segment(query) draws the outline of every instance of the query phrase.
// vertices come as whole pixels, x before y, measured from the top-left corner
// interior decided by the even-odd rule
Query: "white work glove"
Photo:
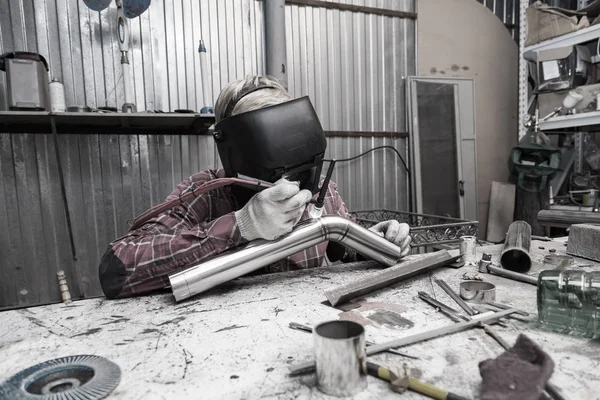
[[[254,195],[246,205],[240,210],[235,212],[237,223],[243,238],[249,241],[257,239],[264,239],[271,240],[290,232],[302,216],[306,205],[312,197],[312,193],[308,190],[299,190],[299,182],[291,182],[281,178],[274,186]]]
[[[401,256],[404,257],[410,250],[410,246],[411,238],[409,234],[410,232],[409,224],[401,223],[395,220],[387,220],[379,223],[368,229],[369,230],[385,238],[385,239],[401,248]]]

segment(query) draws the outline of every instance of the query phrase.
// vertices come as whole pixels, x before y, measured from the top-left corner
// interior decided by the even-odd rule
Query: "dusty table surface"
[[[360,279],[376,272],[377,268],[367,268],[363,263],[239,279],[185,302],[176,304],[169,293],[122,300],[94,299],[76,302],[68,306],[61,304],[0,313],[0,382],[30,366],[50,359],[77,354],[93,354],[108,358],[119,365],[122,371],[122,380],[109,399],[183,399],[187,398],[254,399],[329,398],[316,390],[314,375],[291,377],[287,375],[289,365],[312,359],[312,336],[289,328],[289,322],[315,324],[326,320],[349,319],[366,324],[367,339],[378,343],[453,323],[419,299],[416,292],[424,291],[454,308],[459,308],[432,280],[432,276],[445,279],[456,291],[464,273],[476,273],[474,265],[457,269],[441,268],[400,283],[364,297],[356,309],[341,311],[325,305],[323,290],[331,286]],[[507,328],[496,326],[497,331],[512,345],[520,331],[527,334],[547,351],[556,363],[551,381],[571,399],[600,399],[600,342],[547,332],[537,321],[536,287],[485,274],[485,280],[496,284],[496,300],[532,313],[526,321],[507,319]],[[373,356],[371,360],[387,366],[407,364],[415,377],[469,398],[478,398],[481,381],[478,362],[498,356],[503,349],[480,329],[476,328],[403,348],[403,352],[420,358],[415,360],[386,353]],[[391,398],[419,399],[424,397],[411,391],[400,395],[392,392],[384,382],[369,376],[367,389],[354,399]],[[535,276],[543,268],[541,261],[551,248],[557,249],[556,254],[564,254],[564,242],[532,242],[532,255],[535,263],[530,275]],[[498,260],[501,246],[478,248],[479,257],[485,250]],[[587,260],[576,259],[577,264],[591,264]]]

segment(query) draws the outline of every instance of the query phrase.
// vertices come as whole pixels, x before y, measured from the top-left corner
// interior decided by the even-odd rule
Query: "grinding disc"
[[[121,371],[118,365],[104,358],[92,355],[75,355],[51,360],[35,365],[20,372],[10,378],[0,386],[0,399],[7,400],[92,400],[103,399],[118,386],[121,376]]]

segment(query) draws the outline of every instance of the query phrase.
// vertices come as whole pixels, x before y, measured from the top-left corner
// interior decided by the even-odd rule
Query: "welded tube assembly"
[[[256,240],[243,247],[228,252],[221,256],[196,265],[169,276],[172,292],[177,302],[183,300],[210,289],[218,285],[251,272],[325,241],[332,241],[340,243],[367,257],[387,266],[393,266],[401,257],[401,248],[374,233],[344,218],[336,216],[326,216],[321,218],[307,220],[299,224],[289,233],[271,241],[265,240]]]

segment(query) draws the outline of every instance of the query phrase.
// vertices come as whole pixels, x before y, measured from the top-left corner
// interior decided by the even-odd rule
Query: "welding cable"
[[[412,377],[409,377],[408,389],[437,400],[466,400],[465,398],[442,389],[437,388],[434,386],[424,382],[422,382]],[[367,363],[367,373],[373,376],[391,383],[398,378],[393,372],[386,368],[369,361]]]
[[[344,159],[336,159],[337,162],[346,162],[355,160],[368,154],[374,151],[382,149],[390,149],[394,151],[399,158],[407,172],[410,172],[408,167],[405,161],[401,155],[395,147],[387,145],[383,145],[385,146],[378,146],[352,157]],[[334,160],[329,159],[324,159],[323,161],[326,162],[330,162]]]

